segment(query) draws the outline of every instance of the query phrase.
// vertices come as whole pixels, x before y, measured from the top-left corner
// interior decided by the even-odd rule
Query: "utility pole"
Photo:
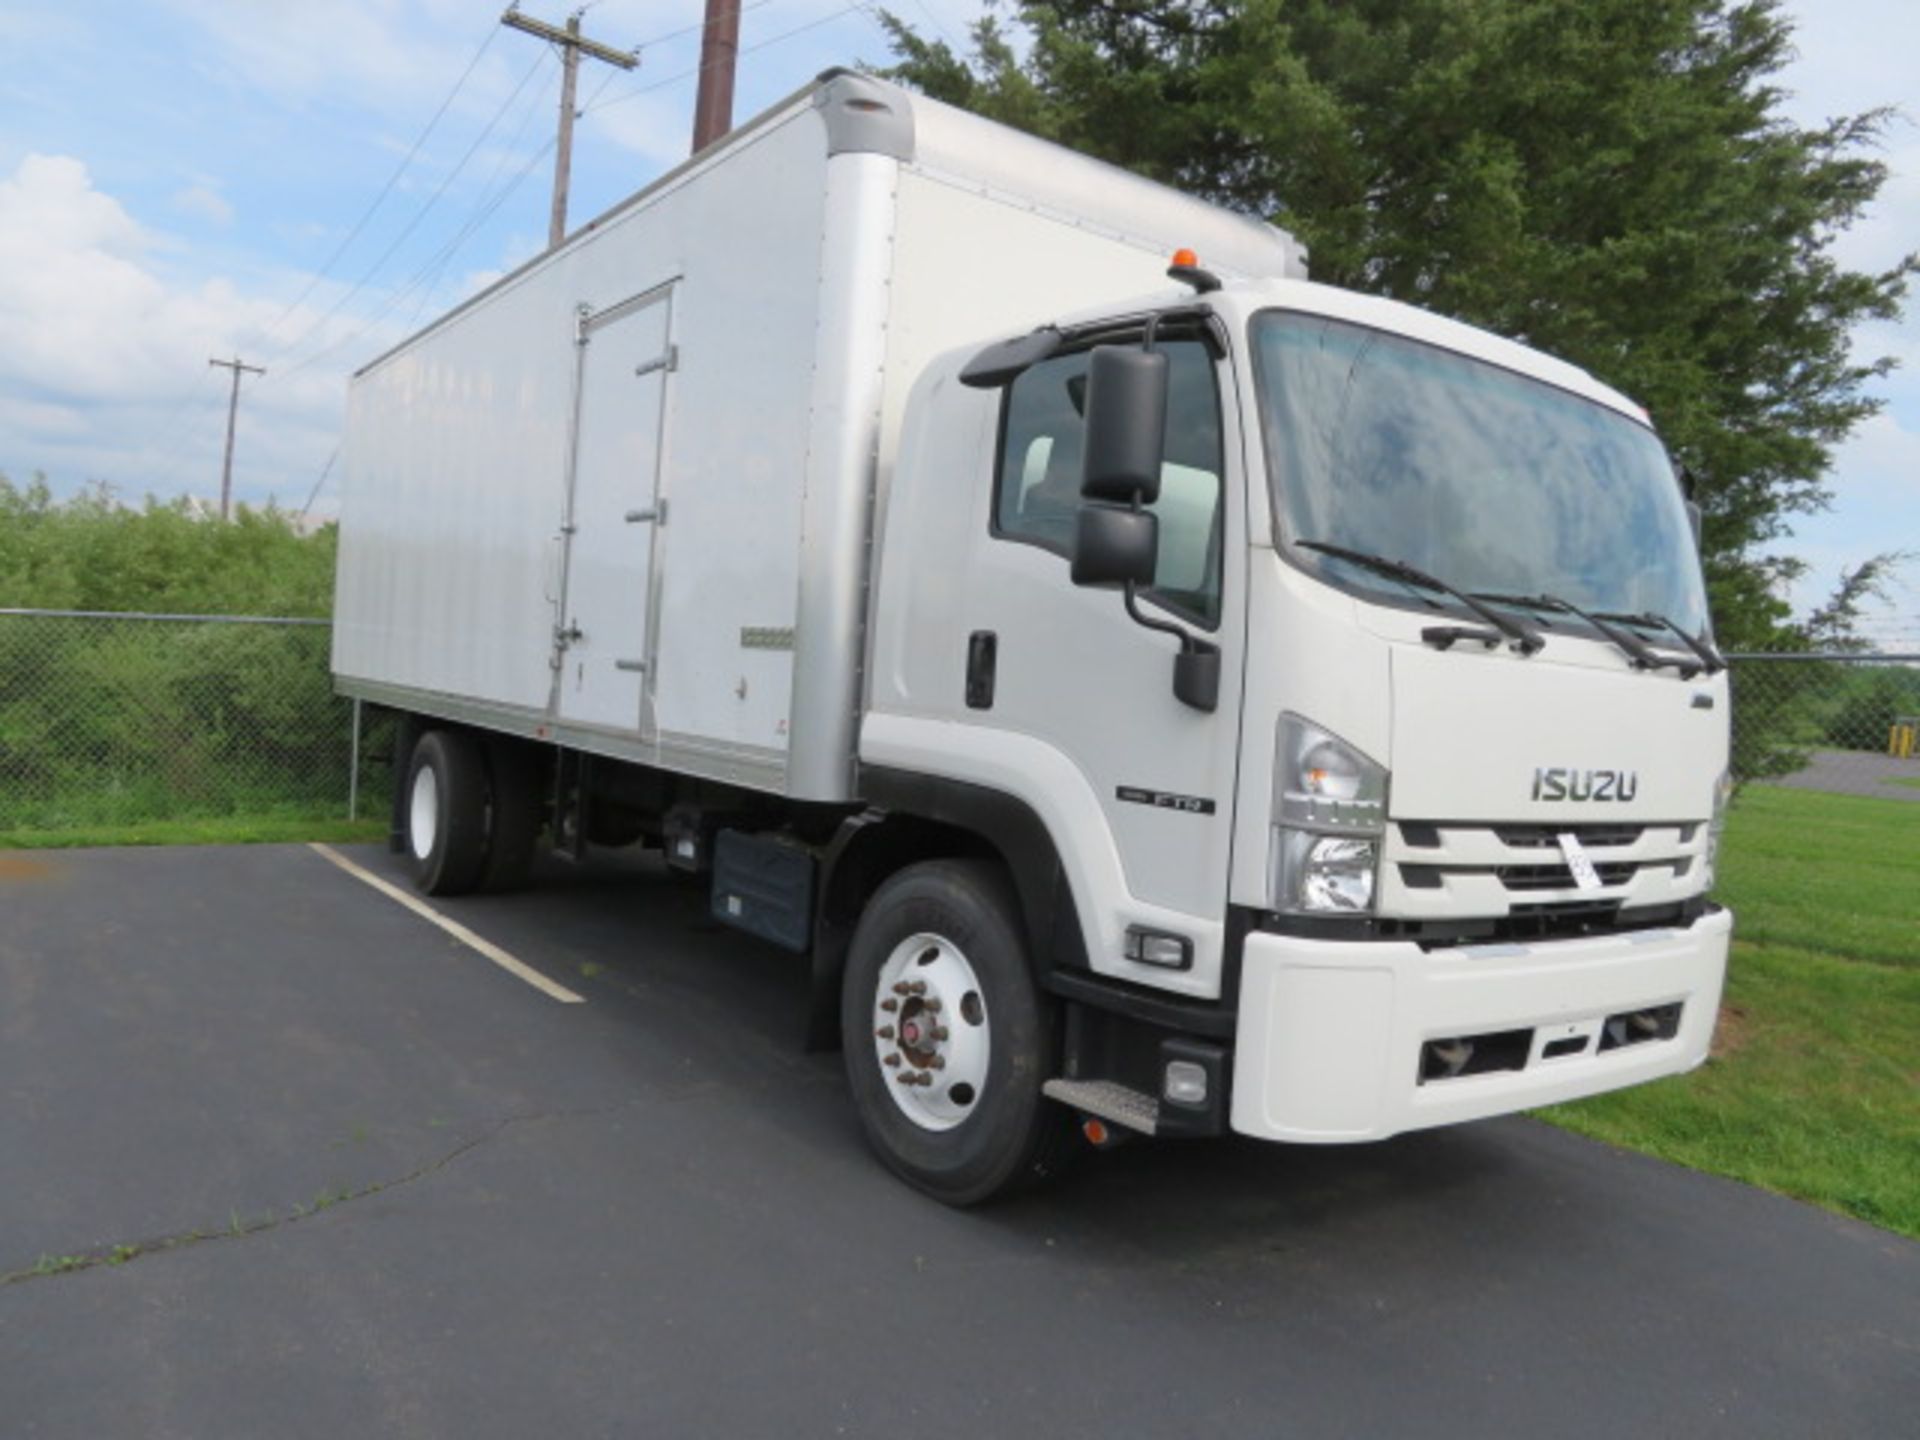
[[[578,64],[581,52],[623,70],[633,70],[639,63],[637,53],[620,51],[583,37],[580,28],[581,11],[577,10],[567,19],[564,29],[520,14],[516,7],[511,7],[501,16],[501,23],[561,47],[563,72],[549,240],[549,248],[557,247],[565,236]]]
[[[697,153],[730,131],[741,12],[739,0],[706,0],[706,4],[692,145],[692,152]]]
[[[236,354],[232,360],[209,359],[210,366],[228,368],[233,372],[222,475],[220,516],[224,523],[230,516],[233,460],[239,388],[242,372],[265,375],[265,368],[242,363]]]

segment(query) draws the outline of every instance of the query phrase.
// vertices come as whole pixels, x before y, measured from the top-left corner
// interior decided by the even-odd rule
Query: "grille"
[[[1439,889],[1448,874],[1493,874],[1508,891],[1566,890],[1576,888],[1570,868],[1564,865],[1503,866],[1477,870],[1465,867],[1449,869],[1438,866],[1402,862],[1399,867],[1403,885],[1413,889]],[[1595,863],[1594,869],[1603,886],[1625,885],[1639,870],[1669,867],[1677,877],[1684,877],[1691,869],[1691,856],[1642,862],[1622,861]]]
[[[1511,891],[1573,889],[1575,882],[1570,868],[1564,865],[1536,865],[1532,866],[1505,866],[1496,868],[1494,872],[1505,888]],[[1641,866],[1633,862],[1595,863],[1593,867],[1603,886],[1625,885]]]
[[[1568,828],[1543,825],[1492,826],[1495,835],[1502,843],[1512,848],[1556,848],[1560,834],[1568,832]],[[1584,848],[1602,848],[1626,846],[1636,843],[1644,833],[1645,827],[1630,825],[1584,825],[1570,828]]]

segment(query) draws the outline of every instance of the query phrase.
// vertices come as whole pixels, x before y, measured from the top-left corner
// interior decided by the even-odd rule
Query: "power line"
[[[434,286],[463,243],[486,222],[520,186],[557,142],[551,138],[529,156],[501,189],[489,196],[487,192],[499,175],[537,105],[537,97],[520,122],[465,222],[406,283],[388,297],[387,302],[369,316],[358,329],[302,359],[285,373],[293,374],[351,346],[373,329],[411,293],[419,288],[421,296],[404,328],[410,329],[432,296]],[[586,101],[589,109],[618,72],[610,70]]]
[[[535,58],[513,90],[449,172],[441,180],[427,200],[353,285],[297,337],[282,348],[276,358],[285,358],[316,333],[366,287],[368,283],[438,202],[447,189],[465,168],[548,56],[545,52]]]
[[[521,115],[512,134],[503,145],[492,170],[479,188],[479,195],[457,233],[463,238],[470,234],[476,217],[490,205],[496,194],[495,188],[518,149],[528,127],[544,96],[545,91],[535,91]],[[444,248],[438,262],[430,262],[431,272],[421,286],[419,298],[400,328],[411,333],[434,295],[435,289],[458,248],[451,249]],[[589,100],[589,104],[618,72],[608,71]]]
[[[750,45],[742,46],[738,52],[740,56],[751,54],[840,19],[856,11],[871,15],[865,0],[854,0],[839,9]],[[696,65],[659,81],[624,92],[586,110],[582,114],[592,114],[655,92],[699,75],[708,66]]]
[[[387,180],[322,266],[310,277],[306,285],[266,329],[265,334],[270,337],[313,291],[342,257],[398,183],[468,80],[498,35],[498,27],[489,25],[485,38]]]
[[[357,343],[421,286],[435,283],[460,246],[495,214],[555,146],[558,139],[550,139],[530,155],[498,193],[479,202],[467,221],[397,290],[353,332],[316,350],[279,372],[284,380]],[[578,112],[583,117],[678,84],[699,75],[703,67],[698,65],[602,101],[595,98],[613,77],[613,71]],[[839,9],[740,48],[742,56],[763,50],[858,11],[872,16],[866,0],[853,0]],[[647,44],[705,28],[696,24],[657,38]],[[762,8],[773,0],[758,0],[744,10]]]
[[[316,500],[339,455],[340,445],[336,443],[299,514],[299,521],[303,523]]]
[[[412,293],[447,264],[462,243],[499,208],[555,146],[556,140],[549,139],[531,155],[500,192],[489,201],[422,266],[407,283],[390,294],[385,304],[368,316],[358,329],[308,355],[282,372],[284,377],[297,373],[335,354],[360,340]]]
[[[668,41],[687,35],[701,32],[707,28],[707,22],[704,20],[657,35],[643,42],[636,48],[644,52]],[[743,15],[762,8],[775,0],[753,0],[753,3],[742,5],[739,12]]]

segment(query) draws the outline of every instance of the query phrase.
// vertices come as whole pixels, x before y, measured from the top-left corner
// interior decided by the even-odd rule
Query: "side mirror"
[[[1074,585],[1100,587],[1135,585],[1148,586],[1153,582],[1158,550],[1157,517],[1150,513],[1104,503],[1087,502],[1078,510],[1070,576]]]
[[[1090,353],[1086,398],[1082,493],[1086,500],[1149,506],[1158,499],[1167,417],[1170,362],[1163,352],[1118,346],[1100,346]]]
[[[1081,492],[1071,570],[1073,584],[1123,588],[1127,614],[1141,626],[1175,636],[1181,648],[1174,658],[1173,690],[1178,701],[1206,713],[1217,709],[1221,658],[1217,647],[1194,636],[1178,624],[1142,613],[1136,592],[1153,584],[1158,554],[1158,518],[1143,508],[1159,499],[1169,400],[1170,368],[1165,352],[1126,346],[1100,346],[1090,352],[1085,393],[1069,393],[1085,424]]]

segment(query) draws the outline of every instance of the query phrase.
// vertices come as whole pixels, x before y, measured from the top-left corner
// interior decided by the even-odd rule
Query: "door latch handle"
[[[991,709],[994,702],[997,665],[997,632],[981,630],[972,633],[969,639],[965,683],[965,700],[967,707],[975,709]]]
[[[626,511],[624,518],[626,523],[633,524],[647,523],[666,524],[668,509],[667,500],[662,499],[652,506]]]

